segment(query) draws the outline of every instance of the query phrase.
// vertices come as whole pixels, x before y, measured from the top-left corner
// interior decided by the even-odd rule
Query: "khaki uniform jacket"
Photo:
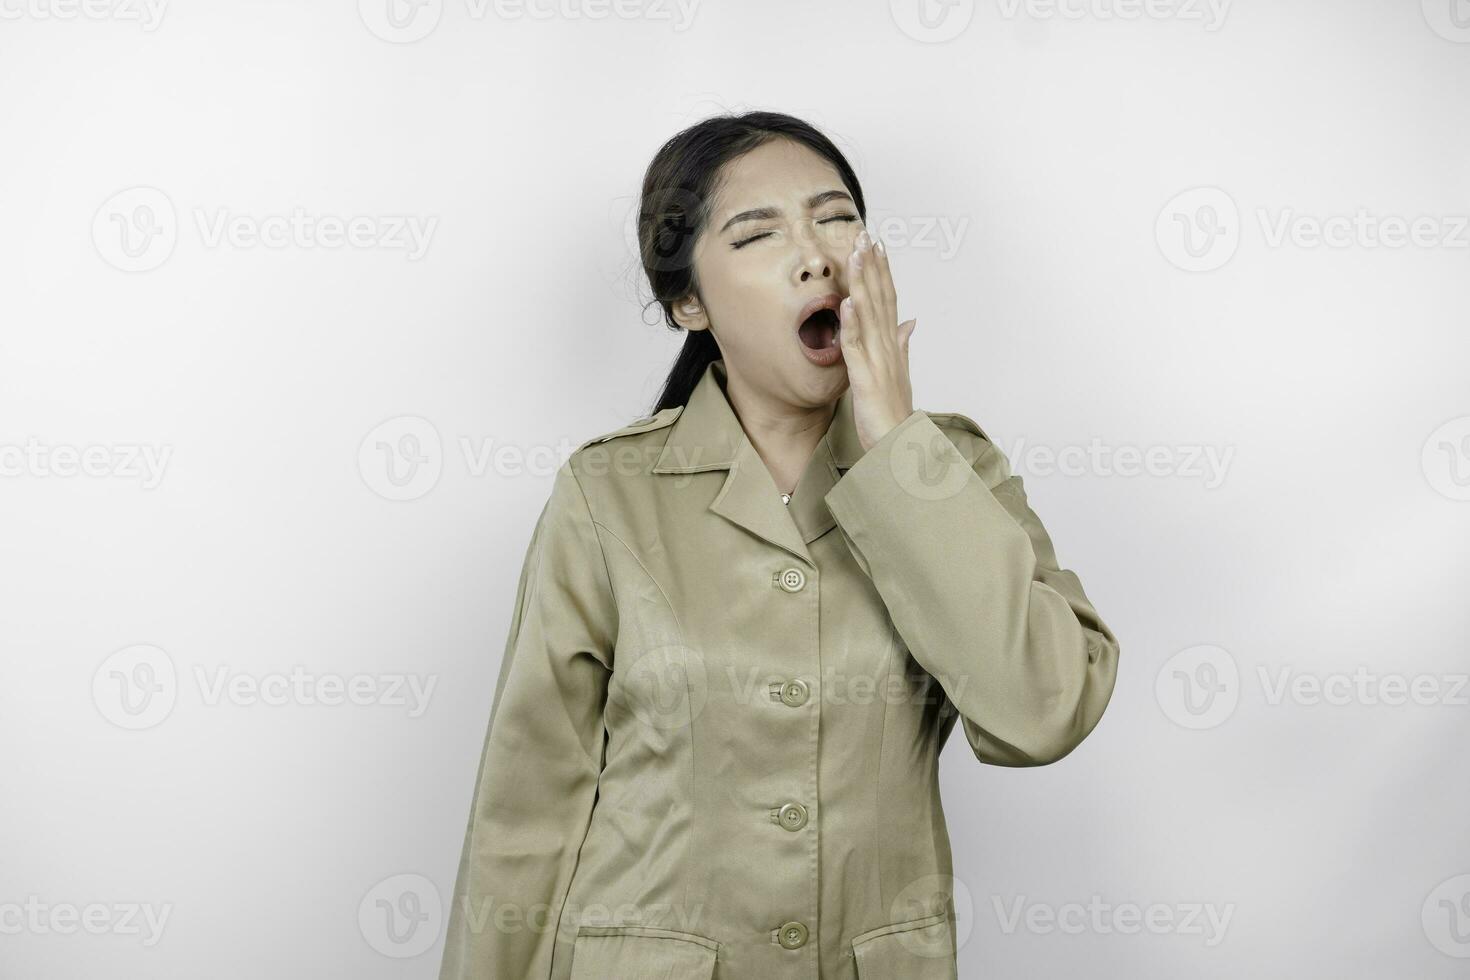
[[[978,761],[1001,766],[1036,766],[1062,759],[1093,730],[1111,696],[1120,647],[1072,572],[1059,567],[1052,544],[998,447],[966,416],[915,411],[864,454],[847,392],[787,505],[726,399],[724,361],[715,361],[688,401],[583,444],[560,469],[525,556],[450,909],[441,980],[924,980],[956,977],[950,846],[938,789],[939,754],[957,720]]]

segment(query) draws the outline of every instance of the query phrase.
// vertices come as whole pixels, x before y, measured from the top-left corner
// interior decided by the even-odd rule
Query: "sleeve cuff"
[[[883,552],[879,542],[894,542],[894,529],[913,537],[956,535],[982,528],[988,535],[1025,535],[970,462],[925,411],[915,410],[868,450],[823,498],[842,531],[865,553]]]

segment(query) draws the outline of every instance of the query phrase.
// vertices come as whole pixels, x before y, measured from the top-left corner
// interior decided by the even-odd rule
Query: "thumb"
[[[898,337],[899,345],[906,350],[908,348],[909,340],[916,328],[916,319],[911,319],[901,324]]]

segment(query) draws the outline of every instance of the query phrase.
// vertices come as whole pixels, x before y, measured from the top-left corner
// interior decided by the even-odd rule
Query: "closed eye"
[[[859,220],[857,216],[849,214],[843,214],[823,219],[817,222],[819,224],[825,224],[836,221],[840,221],[850,223]],[[737,250],[752,242],[769,236],[773,232],[764,232],[733,243],[731,247]]]

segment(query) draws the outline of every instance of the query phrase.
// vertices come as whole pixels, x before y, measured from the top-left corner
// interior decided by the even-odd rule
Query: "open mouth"
[[[805,317],[799,321],[798,334],[803,345],[809,349],[822,350],[839,345],[840,317],[836,308],[841,303],[841,297],[834,294],[814,301],[803,310]]]

